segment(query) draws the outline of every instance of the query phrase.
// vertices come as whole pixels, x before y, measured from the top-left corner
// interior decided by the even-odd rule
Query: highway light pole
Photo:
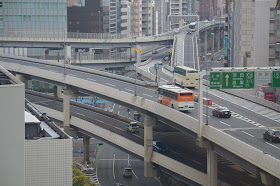
[[[100,11],[98,11],[99,15],[99,27],[98,25],[99,29],[99,34],[100,32]]]
[[[66,35],[66,29],[64,29],[64,75],[66,75],[66,65],[65,67],[66,59],[66,41],[65,43]]]
[[[136,69],[136,64],[134,64],[135,74],[135,85],[134,96],[138,96],[136,94],[136,78],[137,74]]]

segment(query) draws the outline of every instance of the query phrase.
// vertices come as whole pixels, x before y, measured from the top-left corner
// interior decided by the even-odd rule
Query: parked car
[[[153,150],[160,153],[167,152],[168,152],[168,149],[162,142],[158,141],[153,141]]]
[[[157,50],[152,50],[152,54],[157,54]]]
[[[268,129],[268,130],[264,132],[263,137],[265,140],[268,140],[272,142],[280,142],[280,130]]]
[[[230,118],[231,116],[231,111],[228,111],[230,110],[226,107],[218,107],[216,108],[212,111],[212,115],[215,116],[220,117],[218,118],[222,117],[226,117]]]

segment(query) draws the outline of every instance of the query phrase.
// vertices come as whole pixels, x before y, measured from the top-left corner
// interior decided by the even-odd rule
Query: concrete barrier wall
[[[122,136],[100,127],[93,124],[87,121],[75,117],[71,117],[70,123],[74,126],[107,140],[114,144],[131,152],[139,156],[144,158],[144,146],[138,144],[132,141],[127,139]],[[196,182],[202,185],[206,185],[207,181],[207,176],[206,174],[181,163],[175,160],[154,151],[152,157],[152,162],[153,162],[178,174]],[[63,113],[58,111],[53,110],[46,107],[34,104],[35,107],[42,112],[48,113],[48,116],[60,120],[63,118]]]

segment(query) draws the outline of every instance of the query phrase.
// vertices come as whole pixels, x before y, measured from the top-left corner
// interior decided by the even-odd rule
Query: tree
[[[73,186],[98,186],[95,183],[90,181],[89,177],[85,176],[87,175],[85,174],[80,170],[78,169],[74,163],[73,164]]]

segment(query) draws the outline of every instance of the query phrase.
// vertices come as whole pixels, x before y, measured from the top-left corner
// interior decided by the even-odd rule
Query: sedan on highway
[[[268,130],[264,132],[263,137],[265,140],[268,140],[272,142],[280,142],[280,132],[279,130],[269,129]]]
[[[153,141],[153,150],[160,153],[163,153],[168,151],[168,148],[160,141]]]
[[[216,108],[212,111],[212,115],[215,116],[220,117],[218,118],[222,117],[226,117],[230,118],[231,116],[231,111],[228,111],[230,110],[226,107],[218,107]]]

